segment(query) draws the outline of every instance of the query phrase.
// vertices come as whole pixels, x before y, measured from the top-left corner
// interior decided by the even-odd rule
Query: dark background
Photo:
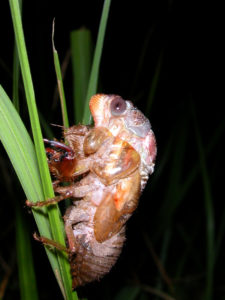
[[[155,299],[146,287],[154,287],[172,295],[177,299],[203,299],[206,287],[207,259],[207,216],[205,191],[201,167],[180,201],[178,187],[184,186],[191,171],[205,158],[213,208],[210,209],[215,219],[215,244],[220,233],[223,239],[224,202],[223,173],[224,157],[221,145],[224,128],[224,111],[221,99],[216,93],[210,95],[210,87],[215,77],[211,74],[210,81],[207,75],[211,66],[208,33],[210,15],[196,2],[174,0],[166,1],[118,1],[112,0],[106,34],[100,70],[100,91],[106,93],[114,93],[131,100],[144,112],[160,56],[161,66],[154,100],[148,115],[157,139],[158,151],[156,170],[140,200],[140,205],[128,224],[127,239],[122,255],[114,268],[101,282],[92,284],[80,290],[80,294],[91,299],[112,299],[125,286],[142,286],[141,299]],[[51,109],[56,82],[52,55],[51,34],[53,17],[56,21],[55,44],[62,62],[70,48],[69,39],[70,31],[83,27],[90,28],[95,43],[102,9],[103,1],[45,1],[24,1],[23,10],[23,22],[27,47],[38,107],[48,123],[62,124],[59,107],[52,113]],[[15,253],[14,206],[2,180],[2,194],[0,207],[1,243],[0,255],[13,269],[4,299],[15,299],[19,292]],[[9,7],[7,1],[0,4],[0,30],[1,34],[0,55],[0,83],[10,97],[12,86],[12,64],[14,37]],[[40,299],[60,299],[61,295],[42,247],[32,241]],[[219,248],[214,270],[214,299],[225,299],[223,241]],[[14,182],[15,196],[21,204],[32,234],[35,229],[34,221],[23,204],[25,197],[15,177]],[[72,105],[71,65],[69,64],[65,77],[65,90],[68,106]],[[5,153],[1,146],[1,169],[11,176],[15,176]],[[155,263],[161,261],[167,273],[173,289],[169,288],[164,278],[160,287],[156,283],[163,277]],[[29,129],[26,101],[22,100],[22,116]],[[171,213],[169,203],[175,199],[177,204]],[[61,133],[55,128],[55,135],[59,138]],[[202,146],[203,152],[199,154],[199,142]],[[184,264],[181,274],[177,270]],[[218,59],[215,54],[214,61],[216,65]],[[69,116],[72,124],[72,112]],[[165,246],[168,237],[168,246]]]

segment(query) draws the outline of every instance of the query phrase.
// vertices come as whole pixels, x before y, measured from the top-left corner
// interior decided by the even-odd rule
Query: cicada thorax
[[[134,148],[130,144],[123,140],[117,137],[112,136],[110,140],[109,138],[103,146],[99,150],[98,155],[99,159],[94,162],[91,168],[92,171],[107,185],[111,184],[119,180],[128,176],[138,169],[140,164],[140,156]]]

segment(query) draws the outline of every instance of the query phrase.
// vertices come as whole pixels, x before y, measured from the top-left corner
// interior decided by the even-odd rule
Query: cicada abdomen
[[[70,267],[71,267],[72,281],[73,288],[77,287],[101,278],[107,273],[108,273],[117,260],[121,252],[125,238],[125,229],[123,226],[120,231],[108,239],[103,242],[98,242],[95,237],[93,219],[97,208],[90,202],[82,200],[74,203],[74,205],[68,208],[64,217],[65,225],[69,246],[72,250],[69,255]]]

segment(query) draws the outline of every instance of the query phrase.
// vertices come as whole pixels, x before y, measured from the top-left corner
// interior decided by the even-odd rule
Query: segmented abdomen
[[[73,239],[74,251],[69,256],[72,279],[72,286],[74,290],[77,287],[101,278],[107,273],[108,273],[117,260],[121,252],[125,238],[125,229],[124,227],[115,235],[109,239],[101,243],[96,240],[94,235],[93,218],[96,208],[93,204],[84,200],[76,202],[74,206],[70,207],[66,213],[65,222],[65,227],[68,234],[68,232],[72,225],[73,233]],[[68,239],[69,239],[69,235],[67,234]],[[69,244],[71,244],[69,240]]]

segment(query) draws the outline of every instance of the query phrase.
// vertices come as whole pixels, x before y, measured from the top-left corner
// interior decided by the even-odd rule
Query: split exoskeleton
[[[109,271],[116,261],[121,251],[125,238],[125,224],[137,206],[141,191],[143,190],[149,175],[153,172],[156,153],[156,145],[155,138],[148,119],[129,101],[123,100],[120,96],[112,95],[97,94],[90,99],[90,110],[94,120],[94,127],[82,125],[73,126],[64,130],[64,137],[66,144],[55,141],[45,140],[47,146],[46,150],[50,170],[56,179],[53,190],[59,194],[55,198],[33,204],[28,201],[29,206],[40,206],[54,203],[67,198],[74,198],[73,205],[68,208],[64,217],[71,271],[73,282],[73,288],[100,278]],[[69,182],[68,186],[61,186],[60,182]]]

